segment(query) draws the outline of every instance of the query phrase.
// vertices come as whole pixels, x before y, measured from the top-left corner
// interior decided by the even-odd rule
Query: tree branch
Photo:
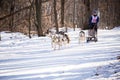
[[[22,11],[30,8],[32,6],[29,6],[25,7],[21,9],[19,9],[19,10],[12,13],[4,16],[2,17],[0,17],[0,21],[1,21],[9,17],[18,13]]]

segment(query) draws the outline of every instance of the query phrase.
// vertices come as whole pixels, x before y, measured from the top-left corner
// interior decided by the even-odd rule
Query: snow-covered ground
[[[0,80],[120,80],[120,62],[117,58],[117,56],[120,56],[120,27],[110,30],[99,30],[98,33],[98,42],[94,42],[86,43],[83,42],[79,44],[78,41],[78,36],[79,30],[73,31],[70,30],[68,33],[71,41],[69,45],[65,46],[64,46],[59,50],[53,50],[51,47],[51,41],[49,37],[34,37],[30,39],[26,36],[20,33],[9,33],[1,32],[2,37],[2,41],[0,41]],[[87,31],[85,31],[86,33],[87,35]]]

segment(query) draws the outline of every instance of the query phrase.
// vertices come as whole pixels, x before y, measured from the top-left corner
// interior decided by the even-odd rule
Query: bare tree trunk
[[[37,23],[36,24],[38,35],[38,37],[43,36],[43,33],[41,23],[41,21],[42,17],[41,19],[42,11],[41,13],[42,9],[42,0],[35,0],[36,12],[36,17]]]
[[[31,33],[30,35],[31,27],[31,15],[32,5],[31,3],[31,8],[29,10],[29,38],[31,38]]]
[[[61,0],[61,27],[64,27],[64,12],[65,0]],[[65,25],[66,29],[65,31],[67,32],[67,25],[66,27]]]
[[[74,4],[73,9],[73,29],[75,32],[75,10],[76,12],[75,8],[75,4],[76,6],[75,1],[77,0],[74,0],[74,2],[73,6]]]
[[[30,9],[29,10],[29,38],[31,38],[31,32],[30,34],[31,30],[31,15],[34,4],[34,0],[31,2],[31,0],[29,0],[29,1],[31,5]]]
[[[54,7],[54,11],[55,23],[56,31],[58,34],[59,30],[58,24],[57,15],[56,4],[56,0],[54,0],[54,5],[53,3]]]
[[[13,31],[14,21],[14,16],[13,14],[10,18],[10,23],[9,28],[11,32]],[[10,11],[10,15],[14,12],[15,2],[15,0],[14,0],[12,1],[11,2]]]
[[[84,3],[86,7],[87,12],[86,10],[86,13],[85,20],[83,24],[84,27],[82,28],[87,29],[89,25],[89,23],[88,25],[89,21],[89,17],[91,16],[91,0],[84,0]]]

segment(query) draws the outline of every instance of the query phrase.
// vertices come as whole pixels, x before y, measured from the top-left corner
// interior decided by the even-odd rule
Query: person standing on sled
[[[95,35],[97,38],[97,31],[98,27],[99,17],[97,14],[97,11],[93,11],[93,13],[89,19],[89,29],[94,29],[95,31]]]

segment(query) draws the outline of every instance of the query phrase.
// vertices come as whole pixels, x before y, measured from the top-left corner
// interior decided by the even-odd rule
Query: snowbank
[[[11,33],[1,32],[2,37],[2,41],[0,41],[0,80],[120,80],[120,63],[117,59],[116,57],[120,55],[120,31],[117,30],[120,29],[120,27],[118,27],[111,30],[98,30],[98,42],[82,43],[78,44],[78,38],[79,30],[78,28],[75,32],[71,29],[70,28],[68,33],[70,37],[71,42],[68,46],[64,46],[59,50],[53,50],[51,46],[51,41],[49,37],[38,37],[36,36],[31,39],[30,39],[26,36],[20,33]]]

